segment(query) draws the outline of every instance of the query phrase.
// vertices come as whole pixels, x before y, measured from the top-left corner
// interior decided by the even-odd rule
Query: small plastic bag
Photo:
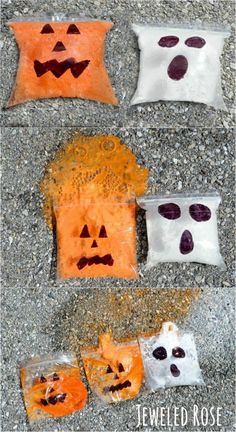
[[[72,142],[67,144],[56,154],[55,159],[49,163],[41,183],[41,191],[44,197],[44,216],[50,228],[55,227],[57,240],[58,274],[59,278],[86,277],[107,277],[138,278],[136,255],[136,196],[145,193],[148,176],[148,170],[137,163],[135,156],[129,148],[121,142],[119,138],[113,135],[105,135],[103,136],[79,136]]]
[[[109,277],[130,278],[134,279],[138,277],[136,251],[136,203],[99,201],[92,203],[90,201],[82,200],[75,205],[75,202],[71,205],[55,207],[54,211],[56,222],[57,252],[57,271],[58,277],[62,279],[79,277]]]
[[[8,103],[8,107],[31,100],[48,98],[67,97],[88,99],[110,104],[117,105],[117,100],[115,96],[103,61],[105,36],[109,29],[114,25],[110,22],[99,21],[60,14],[56,14],[40,17],[14,19],[9,22],[9,26],[14,32],[20,52],[20,56],[16,80],[12,94]]]
[[[216,193],[202,194],[193,193],[194,194],[179,194],[161,195],[138,198],[138,203],[142,208],[146,210],[146,221],[149,247],[147,261],[147,269],[161,262],[196,262],[218,266],[225,270],[225,265],[220,252],[217,227],[217,210],[221,200],[220,196]]]
[[[68,415],[76,411],[82,410],[85,406],[87,401],[87,390],[80,378],[80,372],[75,354],[70,351],[65,353],[56,353],[50,356],[38,357],[33,358],[21,365],[20,375],[26,409],[28,416],[30,422],[52,417],[60,417]]]
[[[221,70],[220,59],[223,49],[224,39],[230,36],[229,30],[198,29],[190,25],[188,27],[144,25],[133,25],[133,29],[138,38],[139,47],[141,51],[140,58],[140,69],[137,88],[132,100],[130,104],[137,104],[146,102],[165,101],[185,101],[201,103],[215,107],[217,109],[226,109],[223,99],[221,84]]]
[[[115,403],[136,398],[139,394],[142,386],[144,373],[142,360],[139,346],[137,341],[130,341],[126,343],[113,343],[111,333],[106,333],[99,336],[99,344],[98,348],[83,349],[81,353],[87,378],[90,386],[94,393],[105,403]]]
[[[198,385],[203,385],[204,383],[198,361],[197,353],[193,335],[190,333],[179,331],[176,325],[170,322],[164,322],[160,334],[149,337],[140,337],[139,340],[143,361],[145,374],[145,387],[150,391],[154,391],[160,388],[166,388],[175,386]]]

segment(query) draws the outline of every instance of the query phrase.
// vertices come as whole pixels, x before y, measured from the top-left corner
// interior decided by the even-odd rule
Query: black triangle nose
[[[93,240],[93,242],[91,246],[91,248],[95,248],[98,247],[96,240]]]
[[[56,52],[67,50],[66,49],[64,45],[61,41],[58,41],[55,46],[54,45],[53,51],[57,51]]]

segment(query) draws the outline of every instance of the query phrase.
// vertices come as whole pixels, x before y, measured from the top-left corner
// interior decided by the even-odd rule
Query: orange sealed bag
[[[51,417],[60,417],[68,415],[76,411],[83,409],[87,401],[87,390],[80,378],[80,373],[75,353],[58,353],[54,355],[41,358],[35,357],[22,366],[20,373],[25,404],[28,416],[30,421],[34,421]]]
[[[29,100],[60,97],[74,97],[99,101],[110,104],[117,105],[117,100],[115,96],[103,61],[105,37],[108,30],[114,25],[110,22],[91,20],[81,20],[75,17],[70,17],[60,14],[41,18],[26,19],[22,21],[12,20],[9,24],[10,28],[14,31],[17,43],[20,51],[20,55],[15,85],[8,104],[9,107]]]
[[[136,243],[136,209],[135,196],[143,193],[146,189],[148,170],[137,165],[135,155],[116,137],[111,135],[91,137],[80,136],[71,143],[66,145],[64,149],[57,154],[55,160],[49,163],[46,173],[41,183],[41,190],[44,196],[44,214],[49,226],[55,225],[57,244],[57,260],[58,274],[59,278],[84,277],[106,277],[137,278]]]
[[[138,343],[137,341],[133,341],[125,343],[113,343],[111,333],[104,333],[99,338],[99,344],[98,348],[94,348],[86,349],[81,353],[87,378],[90,385],[94,393],[102,400],[107,403],[113,403],[133,399],[139,395],[142,386],[144,373],[142,359]]]

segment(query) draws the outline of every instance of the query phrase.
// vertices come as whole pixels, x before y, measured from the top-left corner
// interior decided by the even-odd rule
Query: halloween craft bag
[[[29,420],[31,422],[52,417],[54,418],[68,415],[76,411],[82,410],[85,406],[87,401],[87,390],[80,377],[80,372],[75,354],[71,352],[60,353],[62,352],[42,357],[34,357],[21,365],[20,375],[25,404]]]
[[[89,137],[79,136],[72,142],[68,144],[56,155],[55,160],[49,163],[44,177],[41,183],[41,190],[44,196],[44,215],[49,226],[52,227],[53,221],[57,240],[57,273],[59,278],[92,277],[108,277],[137,278],[136,239],[136,208],[135,197],[142,194],[147,184],[148,170],[138,165],[133,154],[115,135]]]
[[[81,18],[74,16],[67,16],[63,14],[57,14],[41,17],[14,19],[9,22],[9,26],[14,32],[20,53],[17,74],[14,87],[8,103],[8,107],[30,100],[49,98],[65,97],[89,99],[115,105],[118,103],[113,91],[104,62],[104,47],[106,34],[114,24],[110,22]]]
[[[138,202],[141,208],[146,209],[146,222],[149,247],[147,261],[147,268],[149,268],[163,262],[195,262],[217,266],[224,270],[225,264],[220,252],[217,224],[217,212],[221,199],[218,193],[208,193],[204,194],[194,193],[179,193],[175,194],[166,194],[154,196],[149,196],[138,198]]]
[[[111,333],[100,334],[98,347],[84,348],[81,353],[87,378],[90,386],[95,395],[104,403],[115,403],[136,398],[139,394],[142,386],[144,373],[141,354],[137,340],[130,341],[126,343],[119,343],[113,342]]]
[[[201,103],[215,107],[217,109],[226,109],[223,99],[221,83],[221,68],[220,57],[223,51],[224,39],[230,36],[230,32],[226,29],[216,29],[204,25],[202,29],[190,24],[185,26],[177,25],[143,25],[133,25],[133,29],[138,38],[140,53],[140,68],[137,89],[130,104],[137,104],[146,102],[165,101],[185,101]]]
[[[160,334],[149,337],[140,337],[139,340],[145,372],[145,389],[148,391],[155,391],[161,388],[165,388],[177,386],[196,385],[203,385],[204,383],[198,361],[197,352],[193,335],[187,332],[178,330],[178,328],[173,322],[164,322]]]

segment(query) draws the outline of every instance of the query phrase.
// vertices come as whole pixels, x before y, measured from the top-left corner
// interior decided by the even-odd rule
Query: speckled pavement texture
[[[234,277],[234,231],[235,147],[233,110],[235,61],[234,38],[234,3],[229,1],[201,0],[186,1],[130,0],[51,0],[45,1],[24,0],[2,0],[1,82],[2,132],[2,267],[1,300],[2,320],[2,396],[1,431],[6,432],[41,431],[45,432],[94,431],[213,431],[232,432],[234,425],[234,392],[235,352],[234,325],[235,312]],[[221,251],[226,263],[226,272],[215,267],[196,264],[162,264],[147,272],[145,265],[148,247],[147,243],[144,212],[138,211],[137,238],[139,279],[135,281],[112,279],[83,279],[60,282],[56,280],[55,247],[52,234],[46,226],[41,211],[42,199],[37,185],[44,172],[45,165],[64,144],[79,131],[84,134],[113,133],[133,150],[139,163],[150,168],[149,193],[169,191],[219,191],[222,197],[218,215],[218,226]],[[175,321],[180,327],[194,332],[199,359],[206,387],[184,387],[162,390],[151,395],[143,394],[136,400],[107,407],[99,405],[89,389],[89,402],[84,411],[64,418],[40,423],[30,426],[26,418],[19,382],[19,362],[35,354],[42,354],[59,350],[74,350],[80,358],[80,348],[87,344],[95,344],[100,333],[111,328],[117,340],[146,332],[158,332],[160,323],[166,317]],[[114,26],[107,36],[105,62],[120,104],[118,108],[89,101],[52,99],[26,103],[11,109],[4,108],[10,95],[17,66],[18,53],[14,37],[6,25],[7,19],[53,11],[79,13],[90,17],[113,20]],[[186,103],[161,103],[130,107],[129,103],[137,83],[139,53],[136,39],[130,27],[131,22],[209,22],[231,27],[232,36],[226,41],[222,58],[222,84],[227,111],[216,111],[212,108]],[[152,426],[147,418],[147,425],[138,427],[137,403],[146,408],[167,407],[186,407],[190,419],[186,426]],[[193,426],[192,410],[195,403],[200,408],[222,408],[221,426]],[[184,294],[185,308],[180,300],[184,287],[190,287],[192,295]],[[197,296],[193,288],[200,288]]]
[[[177,126],[190,127],[198,126],[213,127],[229,127],[234,125],[233,109],[234,91],[235,54],[234,43],[234,2],[228,1],[197,1],[117,0],[89,1],[61,0],[44,2],[31,0],[2,0],[3,29],[1,106],[5,107],[11,92],[17,67],[18,52],[14,37],[6,25],[7,20],[16,17],[31,15],[54,11],[77,13],[90,17],[111,20],[115,24],[107,37],[105,61],[117,96],[120,101],[120,106],[114,107],[89,101],[68,100],[61,100],[57,99],[31,102],[3,111],[2,121],[3,125],[24,126],[83,126],[111,125],[120,126],[134,126],[173,127]],[[131,28],[131,23],[152,23],[157,21],[166,23],[175,22],[192,23],[196,26],[202,22],[230,27],[232,35],[226,40],[222,60],[222,83],[224,98],[228,111],[221,111],[217,112],[212,108],[200,104],[182,103],[167,103],[147,104],[130,107],[130,101],[134,93],[137,81],[139,64],[139,52],[136,38]]]

